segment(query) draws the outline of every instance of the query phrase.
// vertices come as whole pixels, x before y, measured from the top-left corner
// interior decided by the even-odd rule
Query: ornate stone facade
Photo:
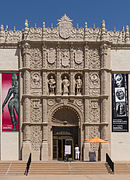
[[[56,27],[46,28],[44,21],[42,28],[33,27],[33,28],[28,26],[28,20],[25,21],[25,27],[23,31],[12,31],[4,30],[2,25],[0,29],[0,43],[2,44],[11,43],[19,47],[20,53],[20,65],[19,70],[22,74],[20,80],[22,84],[20,113],[23,114],[23,119],[20,119],[23,132],[20,132],[23,137],[23,140],[21,144],[22,152],[22,159],[27,161],[30,151],[33,155],[33,160],[40,160],[47,161],[53,158],[53,133],[52,131],[53,127],[78,127],[79,133],[78,145],[80,146],[81,152],[81,160],[88,160],[90,150],[91,151],[95,151],[98,155],[98,159],[103,159],[102,154],[98,154],[99,149],[99,145],[92,144],[88,145],[84,144],[84,140],[97,136],[106,140],[110,140],[110,130],[109,113],[107,109],[110,103],[110,84],[108,81],[111,75],[110,64],[110,50],[116,43],[125,44],[129,41],[129,30],[127,25],[125,32],[124,30],[115,32],[107,31],[105,27],[105,21],[102,21],[101,28],[88,28],[86,22],[84,28],[74,28],[71,20],[65,15],[58,21],[58,26]],[[108,148],[104,150],[109,153],[109,143]],[[62,113],[63,117],[59,118]]]

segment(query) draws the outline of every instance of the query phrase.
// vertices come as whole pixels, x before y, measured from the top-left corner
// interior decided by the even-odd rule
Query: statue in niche
[[[65,76],[62,82],[63,88],[63,95],[68,95],[69,93],[69,89],[70,83],[68,79],[67,80],[67,76]]]
[[[54,95],[56,86],[56,82],[53,76],[51,76],[48,82],[49,89],[49,93],[50,95]]]
[[[79,75],[76,80],[75,86],[76,90],[76,94],[79,95],[81,95],[82,83],[81,77]]]

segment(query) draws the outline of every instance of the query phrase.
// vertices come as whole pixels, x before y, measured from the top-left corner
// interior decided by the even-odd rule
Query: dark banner
[[[128,126],[128,74],[115,73],[113,74],[112,75],[112,132],[127,132],[129,131]]]
[[[19,87],[18,83],[19,81],[19,77],[18,73],[2,73],[2,131],[7,132],[13,131],[15,132],[19,130]]]

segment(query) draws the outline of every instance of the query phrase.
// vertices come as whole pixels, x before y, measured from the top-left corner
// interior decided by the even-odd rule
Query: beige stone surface
[[[111,50],[111,67],[112,71],[120,71],[124,72],[126,71],[130,71],[130,49],[114,49],[116,50]]]
[[[78,179],[83,180],[121,180],[123,179],[128,180],[130,179],[130,175],[43,175],[45,176],[41,175],[25,176],[10,176],[6,175],[8,176],[0,176],[0,179],[3,180],[18,180],[16,179],[22,180],[26,179],[31,180],[37,180],[35,179],[41,180],[45,179],[46,180],[67,180],[65,179],[70,180],[80,180]]]
[[[13,70],[18,70],[18,60],[19,62],[18,57],[18,50],[16,49],[0,49],[0,70],[4,70],[2,71],[8,70],[6,71]]]
[[[19,160],[19,133],[17,132],[2,132],[1,147],[1,160]]]

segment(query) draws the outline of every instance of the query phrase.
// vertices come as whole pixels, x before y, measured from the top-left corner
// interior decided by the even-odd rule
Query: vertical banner
[[[19,82],[19,77],[18,73],[2,73],[2,130],[3,132],[7,132],[14,131],[14,132],[19,131],[19,85],[18,80]]]
[[[115,73],[113,74],[112,75],[112,132],[127,132],[129,131],[128,126],[128,74]]]

